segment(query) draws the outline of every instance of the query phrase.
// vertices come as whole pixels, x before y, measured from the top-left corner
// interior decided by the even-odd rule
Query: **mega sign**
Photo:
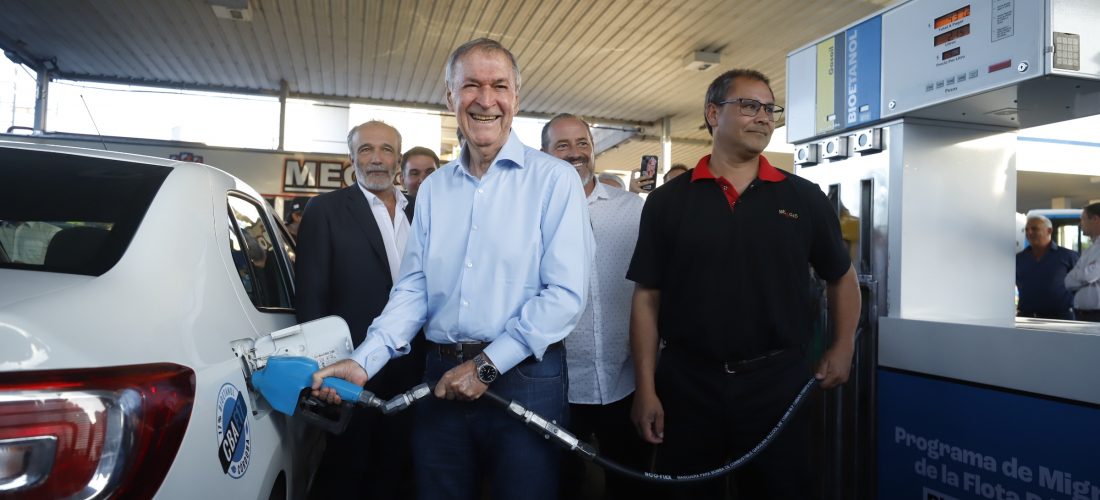
[[[283,191],[290,193],[322,193],[342,188],[351,185],[354,181],[354,170],[348,161],[315,160],[291,158],[284,158]]]

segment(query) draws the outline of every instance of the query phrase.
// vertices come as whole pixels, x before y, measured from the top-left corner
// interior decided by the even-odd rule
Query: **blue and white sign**
[[[247,405],[244,395],[232,384],[226,382],[219,391],[216,413],[218,452],[219,459],[224,473],[234,478],[241,478],[247,470],[251,455],[250,428]]]
[[[837,114],[844,117],[843,126],[847,129],[878,120],[880,116],[881,74],[881,16],[876,16],[845,31],[842,52],[843,74],[837,78],[838,88],[840,94],[837,99]]]
[[[1100,500],[1100,407],[1020,394],[880,368],[878,376],[878,498],[904,500],[995,499],[1004,500]]]

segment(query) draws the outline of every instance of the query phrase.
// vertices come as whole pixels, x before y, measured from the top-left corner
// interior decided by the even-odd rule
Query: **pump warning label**
[[[991,41],[995,42],[1014,36],[1014,0],[993,0],[992,5],[992,20]]]

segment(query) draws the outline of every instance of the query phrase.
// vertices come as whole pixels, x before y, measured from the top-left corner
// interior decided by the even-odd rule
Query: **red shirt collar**
[[[779,182],[786,179],[786,174],[776,168],[761,154],[759,157],[759,165],[757,178],[763,181],[774,182]],[[693,182],[704,179],[716,179],[716,177],[711,171],[709,167],[709,162],[712,155],[706,155],[700,159],[692,173],[691,181]]]

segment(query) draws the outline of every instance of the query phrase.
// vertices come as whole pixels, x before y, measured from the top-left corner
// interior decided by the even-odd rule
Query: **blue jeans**
[[[483,398],[473,402],[426,398],[414,408],[413,457],[418,497],[427,500],[447,499],[470,500],[482,498],[478,490],[484,485],[490,489],[491,497],[497,499],[556,499],[561,453],[554,443],[527,427],[523,423]],[[564,348],[549,348],[540,363],[531,357],[502,375],[490,386],[490,390],[507,399],[514,400],[547,419],[563,424],[567,403],[567,379]],[[446,371],[461,363],[458,359],[442,356],[435,349],[428,349],[424,379],[434,384]]]

